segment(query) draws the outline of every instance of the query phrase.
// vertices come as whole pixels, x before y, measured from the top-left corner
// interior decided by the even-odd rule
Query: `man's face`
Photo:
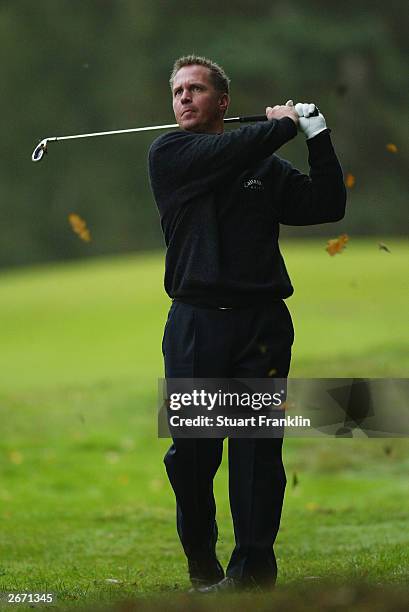
[[[182,129],[195,132],[216,133],[223,131],[223,117],[229,102],[229,96],[216,90],[212,82],[209,69],[200,65],[189,65],[181,68],[176,74],[173,83],[173,108],[176,120]]]

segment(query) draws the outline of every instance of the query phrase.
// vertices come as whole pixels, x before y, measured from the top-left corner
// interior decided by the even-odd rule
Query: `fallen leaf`
[[[22,453],[21,453],[18,451],[11,451],[9,454],[9,458],[10,462],[16,465],[21,465],[24,459]]]
[[[332,514],[336,511],[332,508],[324,507],[314,502],[310,502],[306,504],[306,508],[311,511],[314,512],[325,514]]]
[[[118,453],[110,451],[110,452],[105,453],[105,458],[107,462],[107,463],[112,464],[118,463],[118,462],[120,459],[120,457]]]
[[[388,143],[387,145],[386,143],[386,149],[390,152],[396,154],[398,151],[398,149],[396,145],[392,143]]]
[[[126,450],[129,451],[133,450],[135,446],[135,443],[133,439],[131,438],[123,438],[120,442],[121,447]]]
[[[326,250],[331,257],[338,253],[341,253],[346,246],[347,241],[348,242],[349,238],[347,234],[343,234],[337,238],[328,240]]]
[[[151,490],[156,492],[161,490],[162,489],[164,484],[162,480],[158,479],[154,479],[150,481],[149,486],[149,487]]]
[[[348,188],[350,188],[354,187],[356,181],[355,176],[350,173],[349,172],[346,176],[345,183]]]
[[[74,213],[70,213],[68,217],[72,229],[83,241],[87,242],[91,242],[91,237],[89,229],[88,229],[85,221],[78,215]]]
[[[379,249],[382,250],[387,251],[385,252],[391,253],[391,252],[387,246],[383,243],[378,243]]]

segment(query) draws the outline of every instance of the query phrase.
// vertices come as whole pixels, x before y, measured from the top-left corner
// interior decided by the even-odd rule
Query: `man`
[[[323,116],[309,117],[315,105],[289,103],[265,108],[268,120],[225,133],[223,119],[229,104],[229,80],[221,67],[207,59],[191,55],[176,60],[170,81],[175,118],[181,129],[161,136],[154,141],[149,152],[150,181],[159,212],[167,249],[165,279],[165,289],[173,301],[165,328],[163,347],[166,378],[241,378],[288,377],[294,334],[290,315],[284,301],[294,292],[278,247],[279,224],[304,225],[338,221],[344,216],[346,197],[341,168],[336,157]],[[213,480],[222,458],[223,439],[175,439],[165,458],[166,469],[176,497],[178,533],[186,555],[192,587],[201,592],[213,592],[251,586],[273,586],[278,575],[273,546],[279,527],[286,480],[282,459],[282,438],[229,439],[229,492],[236,544],[226,571],[226,578],[216,555],[217,530]],[[273,153],[296,135],[298,128],[305,133],[309,150],[310,176],[302,174]]]

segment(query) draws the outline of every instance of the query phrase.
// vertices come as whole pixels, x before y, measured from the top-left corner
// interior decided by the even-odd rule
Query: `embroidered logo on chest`
[[[258,191],[262,191],[264,190],[264,186],[261,180],[260,179],[256,179],[252,178],[254,179],[249,179],[243,182],[243,188]]]

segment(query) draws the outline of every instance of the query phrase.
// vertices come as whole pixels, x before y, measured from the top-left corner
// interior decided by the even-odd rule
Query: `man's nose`
[[[187,103],[191,101],[191,95],[189,90],[187,89],[182,92],[181,101],[181,103]]]

